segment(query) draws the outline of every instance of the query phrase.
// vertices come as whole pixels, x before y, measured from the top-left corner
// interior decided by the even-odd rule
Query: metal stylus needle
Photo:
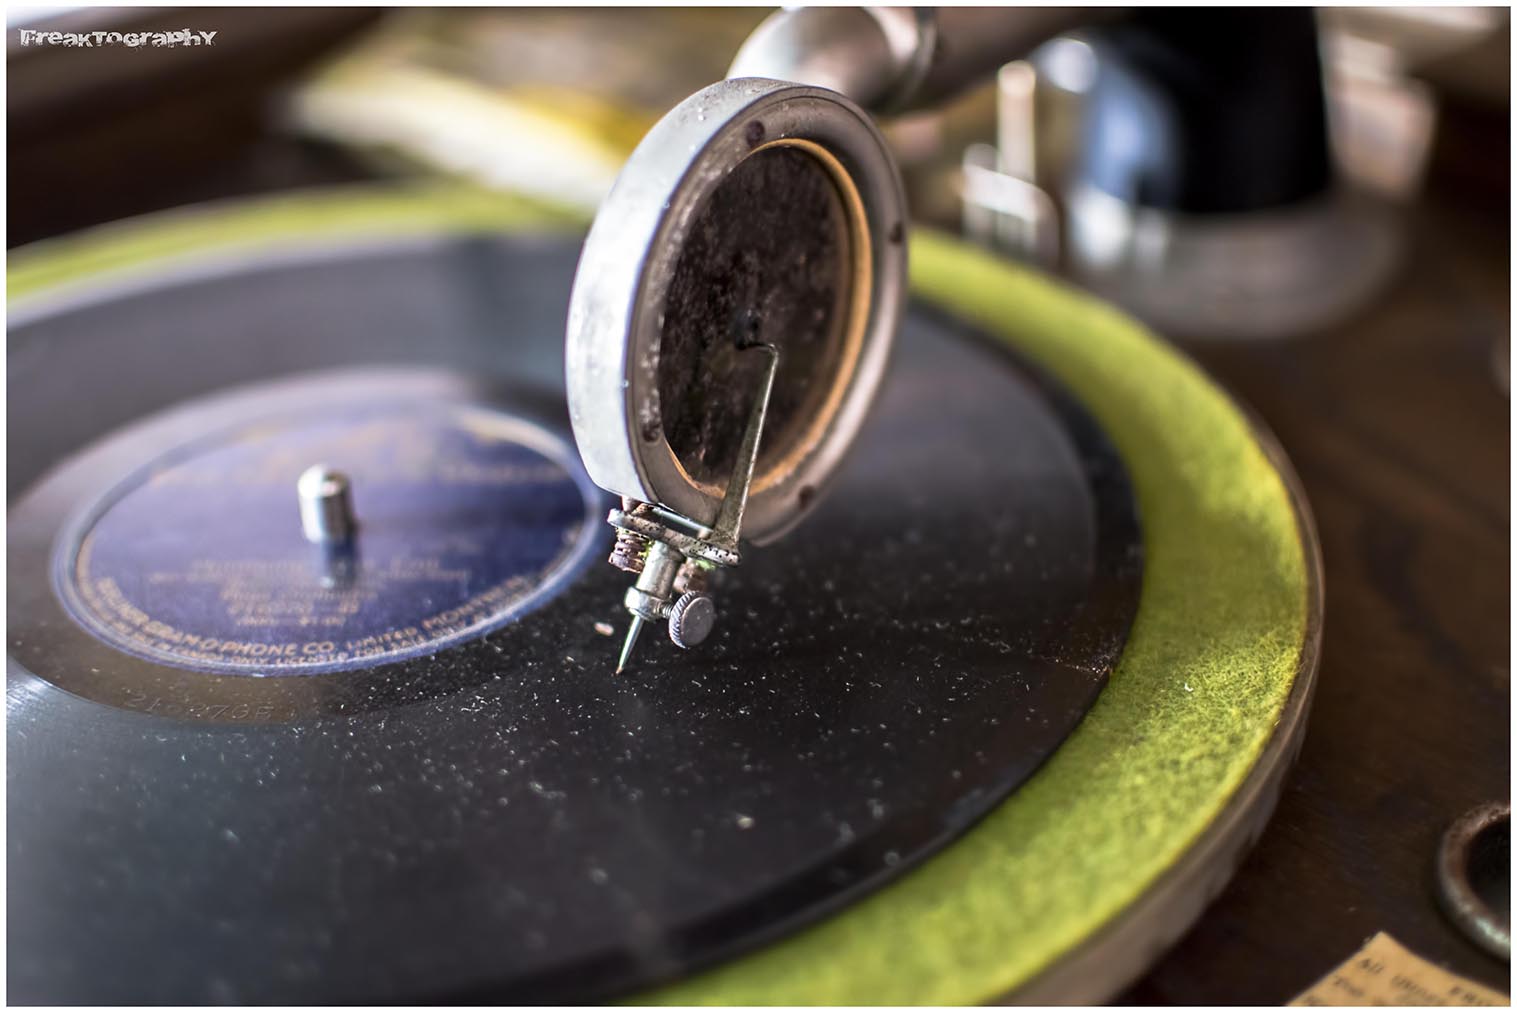
[[[629,628],[619,658],[616,673],[620,674],[627,666],[637,640],[646,621],[641,615],[633,614]]]

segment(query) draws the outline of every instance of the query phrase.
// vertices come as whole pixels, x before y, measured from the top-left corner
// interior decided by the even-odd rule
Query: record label
[[[592,549],[595,495],[561,438],[524,420],[484,410],[405,404],[281,418],[201,441],[154,463],[111,491],[60,541],[54,579],[67,609],[86,629],[112,645],[145,659],[208,672],[279,676],[354,669],[424,654],[497,627],[536,606],[556,592]],[[357,532],[347,544],[313,544],[302,532],[296,483],[303,470],[320,462],[349,475]]]

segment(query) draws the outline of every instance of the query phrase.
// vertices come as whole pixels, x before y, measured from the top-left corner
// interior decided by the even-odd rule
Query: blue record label
[[[588,480],[568,442],[535,424],[497,412],[427,403],[400,404],[368,409],[344,409],[257,424],[191,445],[143,470],[108,494],[64,540],[55,559],[55,583],[66,608],[87,630],[118,648],[145,659],[207,672],[281,676],[354,669],[430,653],[518,618],[555,596],[594,554],[600,494]],[[296,479],[313,464],[324,464],[349,476],[356,533],[349,543],[334,546],[308,542],[302,531]]]

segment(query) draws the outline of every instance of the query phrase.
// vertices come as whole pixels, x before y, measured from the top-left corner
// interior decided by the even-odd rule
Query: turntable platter
[[[736,601],[700,659],[651,640],[626,678],[609,678],[622,585],[597,563],[477,637],[383,664],[265,677],[193,670],[114,648],[64,612],[47,581],[76,511],[109,502],[142,464],[271,410],[298,433],[312,410],[400,401],[479,413],[567,439],[560,349],[550,340],[507,343],[501,335],[557,335],[574,260],[573,240],[519,234],[545,220],[497,194],[358,189],[273,197],[155,217],[15,253],[10,278],[9,968],[12,997],[41,1000],[607,997],[661,979],[634,1000],[691,1004],[1101,1002],[1119,992],[1192,924],[1259,835],[1302,740],[1321,640],[1320,556],[1305,500],[1278,445],[1191,362],[1109,307],[930,232],[910,238],[915,304],[885,394],[832,493],[793,535],[746,560],[722,600]],[[1077,587],[1054,531],[1107,543],[1106,504],[1123,488],[1142,508],[1142,548],[1105,583],[1111,606],[1074,614],[1054,600]],[[166,714],[171,697],[276,693],[282,713]],[[1141,597],[1106,686],[1077,660],[1102,656],[1141,567]],[[107,690],[149,681],[171,690],[152,715],[121,706]],[[1048,678],[1016,686],[1044,629]],[[1035,697],[1058,686],[1095,704],[1064,711]],[[957,377],[976,398],[943,395]]]

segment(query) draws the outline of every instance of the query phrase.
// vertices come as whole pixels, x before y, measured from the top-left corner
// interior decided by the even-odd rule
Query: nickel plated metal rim
[[[754,483],[742,534],[759,545],[778,537],[799,521],[840,463],[864,419],[884,372],[906,293],[905,195],[886,143],[865,112],[843,96],[825,89],[762,79],[738,79],[717,83],[691,96],[656,125],[634,152],[597,216],[584,247],[571,298],[566,349],[567,392],[574,435],[589,475],[603,488],[631,499],[660,504],[702,524],[711,524],[721,503],[721,490],[696,482],[678,463],[664,436],[644,440],[641,423],[656,392],[662,307],[682,245],[706,199],[746,157],[766,148],[787,144],[807,152],[832,178],[847,209],[855,275],[838,384],[795,449]]]

